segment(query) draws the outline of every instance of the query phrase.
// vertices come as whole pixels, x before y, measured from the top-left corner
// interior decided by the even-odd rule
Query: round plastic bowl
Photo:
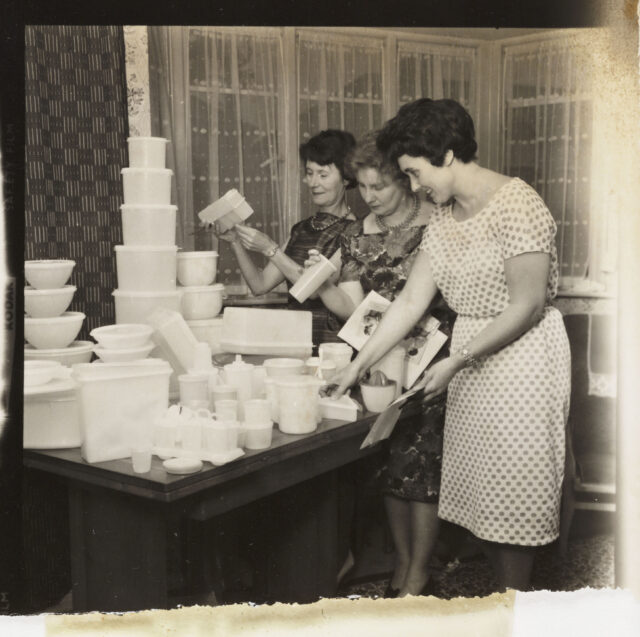
[[[214,318],[219,314],[222,308],[224,286],[221,284],[213,284],[215,285],[181,287],[182,295],[181,305],[183,317],[188,320],[198,320]]]
[[[153,332],[153,328],[145,324],[117,324],[115,325],[108,325],[93,329],[90,334],[99,344],[103,349],[116,349],[121,350],[141,347],[146,346]]]
[[[264,361],[263,365],[269,377],[275,377],[297,375],[302,375],[305,370],[305,361],[300,359],[288,358],[272,358]]]
[[[393,382],[387,385],[371,385],[363,383],[360,386],[364,405],[369,412],[380,413],[386,409],[395,397],[396,387],[396,383]]]
[[[106,363],[115,363],[146,359],[155,346],[153,342],[142,346],[127,348],[108,348],[97,346],[92,349],[98,357]]]
[[[37,349],[30,345],[25,345],[24,352],[25,361],[30,360],[47,360],[56,361],[66,366],[69,366],[80,363],[89,363],[91,359],[93,351],[94,343],[90,341],[75,341],[65,348],[51,349]]]
[[[26,286],[24,290],[24,301],[25,313],[30,316],[36,318],[43,318],[59,316],[68,309],[77,288],[72,285],[67,285],[63,287],[55,289],[43,289],[39,290]]]
[[[210,285],[215,281],[218,256],[217,251],[196,251],[194,252],[179,252],[177,256],[177,277],[180,284],[184,286],[206,286]]]
[[[72,260],[33,260],[31,261],[25,261],[25,277],[28,283],[34,288],[39,290],[44,289],[53,289],[63,287],[69,278],[76,262]]]
[[[77,336],[81,328],[86,315],[81,312],[66,312],[60,316],[47,318],[35,318],[25,317],[24,322],[24,332],[25,338],[30,344],[39,349],[44,349],[63,348],[68,346]]]
[[[62,366],[59,362],[51,360],[28,360],[24,362],[24,387],[30,387],[40,385],[47,383],[60,374]]]

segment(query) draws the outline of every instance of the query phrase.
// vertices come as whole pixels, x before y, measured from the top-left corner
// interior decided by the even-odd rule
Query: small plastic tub
[[[218,422],[214,421],[203,426],[203,433],[205,442],[205,446],[208,451],[215,453],[226,453],[238,447],[238,425],[234,422]]]
[[[75,265],[75,261],[71,260],[30,260],[24,262],[25,277],[28,283],[37,290],[62,288],[69,278]]]
[[[273,423],[270,421],[267,422],[254,424],[244,423],[243,427],[245,434],[244,446],[248,449],[258,450],[270,448],[272,442],[273,428]]]
[[[129,166],[133,168],[158,168],[163,169],[166,165],[166,148],[168,143],[167,139],[159,137],[130,137],[127,139],[129,152]]]
[[[116,349],[120,350],[124,349],[137,348],[147,345],[154,330],[148,324],[116,324],[95,328],[89,333],[99,344],[102,348],[109,349]]]
[[[188,320],[202,320],[214,318],[221,312],[223,301],[224,285],[220,284],[200,286],[191,286],[181,288],[182,294],[181,305],[183,317]]]
[[[70,285],[66,285],[60,288],[48,289],[35,289],[27,285],[24,290],[24,308],[27,315],[34,318],[45,318],[59,316],[67,310],[71,302],[76,291],[76,286]]]
[[[96,346],[94,349],[95,354],[102,360],[107,363],[114,362],[125,362],[146,359],[155,346],[152,342],[145,345],[137,347],[120,349],[116,348],[107,348]]]
[[[195,401],[203,401],[208,407],[209,399],[208,375],[204,374],[183,374],[178,377],[180,392],[180,404],[187,405]]]
[[[271,409],[270,402],[265,399],[251,399],[244,402],[244,408],[245,424],[259,424],[267,422],[271,420]]]
[[[320,375],[320,378],[329,382],[336,372],[336,363],[332,360],[322,360]],[[321,359],[318,357],[310,357],[305,362],[306,370],[309,375],[316,376],[318,375],[318,370],[320,367],[320,363]]]
[[[353,349],[347,343],[322,343],[319,347],[319,351],[323,360],[333,360],[336,364],[336,374],[346,367],[350,363],[353,353]]]
[[[177,207],[173,205],[162,205],[156,204],[148,205],[139,204],[135,205],[121,205],[121,211],[123,234],[123,244],[127,246],[140,245],[163,246],[173,246],[176,242],[176,215]]]
[[[171,201],[171,190],[172,170],[164,168],[153,168],[131,167],[121,169],[123,182],[124,204],[156,204],[169,205]]]
[[[180,312],[180,306],[181,292],[178,290],[155,292],[157,291],[130,291],[118,289],[113,291],[113,295],[115,300],[115,315],[117,324],[129,323],[146,323],[149,316],[156,310],[160,308],[176,312]]]
[[[133,246],[115,245],[117,274],[119,289],[125,291],[168,291],[175,290],[176,284],[176,264],[177,246]]]
[[[292,358],[271,358],[264,361],[263,366],[266,370],[267,376],[272,377],[299,375],[303,374],[305,370],[305,364],[304,360]]]
[[[190,251],[177,253],[177,276],[179,283],[183,286],[210,286],[216,279],[218,255],[217,251]]]

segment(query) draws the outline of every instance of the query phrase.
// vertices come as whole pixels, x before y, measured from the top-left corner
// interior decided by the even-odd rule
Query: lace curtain
[[[520,177],[536,189],[548,206],[557,224],[557,244],[562,287],[571,287],[586,277],[595,278],[590,240],[593,220],[591,212],[592,108],[591,79],[589,73],[590,64],[585,48],[549,41],[505,48],[504,60],[505,122],[505,170],[507,174]]]
[[[279,160],[284,126],[281,113],[284,96],[282,47],[279,31],[266,29],[252,30],[181,27],[149,27],[150,52],[151,100],[157,111],[152,121],[153,132],[171,138],[174,152],[172,167],[176,175],[177,197],[182,229],[181,246],[185,248],[210,248],[211,235],[198,232],[197,213],[232,187],[241,192],[255,209],[250,224],[278,240],[285,238],[281,220],[282,208],[283,178]],[[227,285],[242,285],[240,273],[228,244],[221,242],[217,247],[220,254],[219,280]]]

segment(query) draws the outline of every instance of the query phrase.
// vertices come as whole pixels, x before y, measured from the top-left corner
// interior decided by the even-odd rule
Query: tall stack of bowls
[[[222,332],[222,317],[218,317],[222,308],[224,292],[224,286],[216,281],[218,253],[214,251],[180,252],[177,257],[177,278],[180,285],[182,314],[197,340],[208,343],[213,354],[221,352],[220,343]]]
[[[66,284],[75,265],[74,260],[61,260],[34,260],[25,262],[25,277],[28,284],[24,291],[25,315],[24,332],[27,343],[25,347],[25,360],[53,360],[68,366],[77,363],[90,361],[93,343],[75,340],[82,327],[85,317],[85,313],[67,311],[76,290],[75,286]]]
[[[145,323],[149,315],[159,307],[180,312],[180,294],[176,286],[176,206],[171,204],[171,183],[173,172],[166,168],[166,148],[168,140],[156,137],[129,137],[129,167],[122,169],[124,203],[121,207],[123,230],[123,245],[115,246],[118,287],[114,292],[116,323],[133,324]]]

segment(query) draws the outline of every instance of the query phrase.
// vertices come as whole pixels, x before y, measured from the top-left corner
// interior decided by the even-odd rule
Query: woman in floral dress
[[[366,217],[354,222],[345,230],[340,247],[341,270],[337,284],[329,282],[320,290],[320,297],[329,309],[343,319],[348,318],[366,294],[373,290],[392,301],[404,286],[419,248],[433,206],[410,192],[408,179],[395,168],[384,161],[375,144],[375,136],[371,135],[358,144],[349,162],[361,195],[371,211]],[[386,596],[418,594],[425,584],[427,564],[436,539],[438,528],[437,505],[439,495],[445,398],[444,394],[427,403],[422,414],[397,426],[390,439],[388,457],[379,474],[382,493],[395,547],[396,563]],[[440,299],[427,311],[443,322],[439,328],[449,332],[453,315]]]
[[[355,361],[341,375],[338,394],[358,380],[367,369],[407,333],[423,313],[439,289],[457,317],[452,337],[451,354],[430,367],[423,378],[425,397],[437,396],[448,387],[439,511],[439,517],[465,527],[482,540],[502,588],[527,589],[536,546],[548,544],[558,537],[560,496],[563,477],[566,422],[570,389],[570,361],[568,341],[560,313],[549,304],[556,293],[558,275],[554,220],[538,194],[524,182],[481,167],[475,162],[476,145],[472,118],[458,102],[423,98],[402,107],[396,117],[386,124],[377,140],[378,148],[410,178],[414,191],[423,190],[439,205],[432,215],[408,281]]]

